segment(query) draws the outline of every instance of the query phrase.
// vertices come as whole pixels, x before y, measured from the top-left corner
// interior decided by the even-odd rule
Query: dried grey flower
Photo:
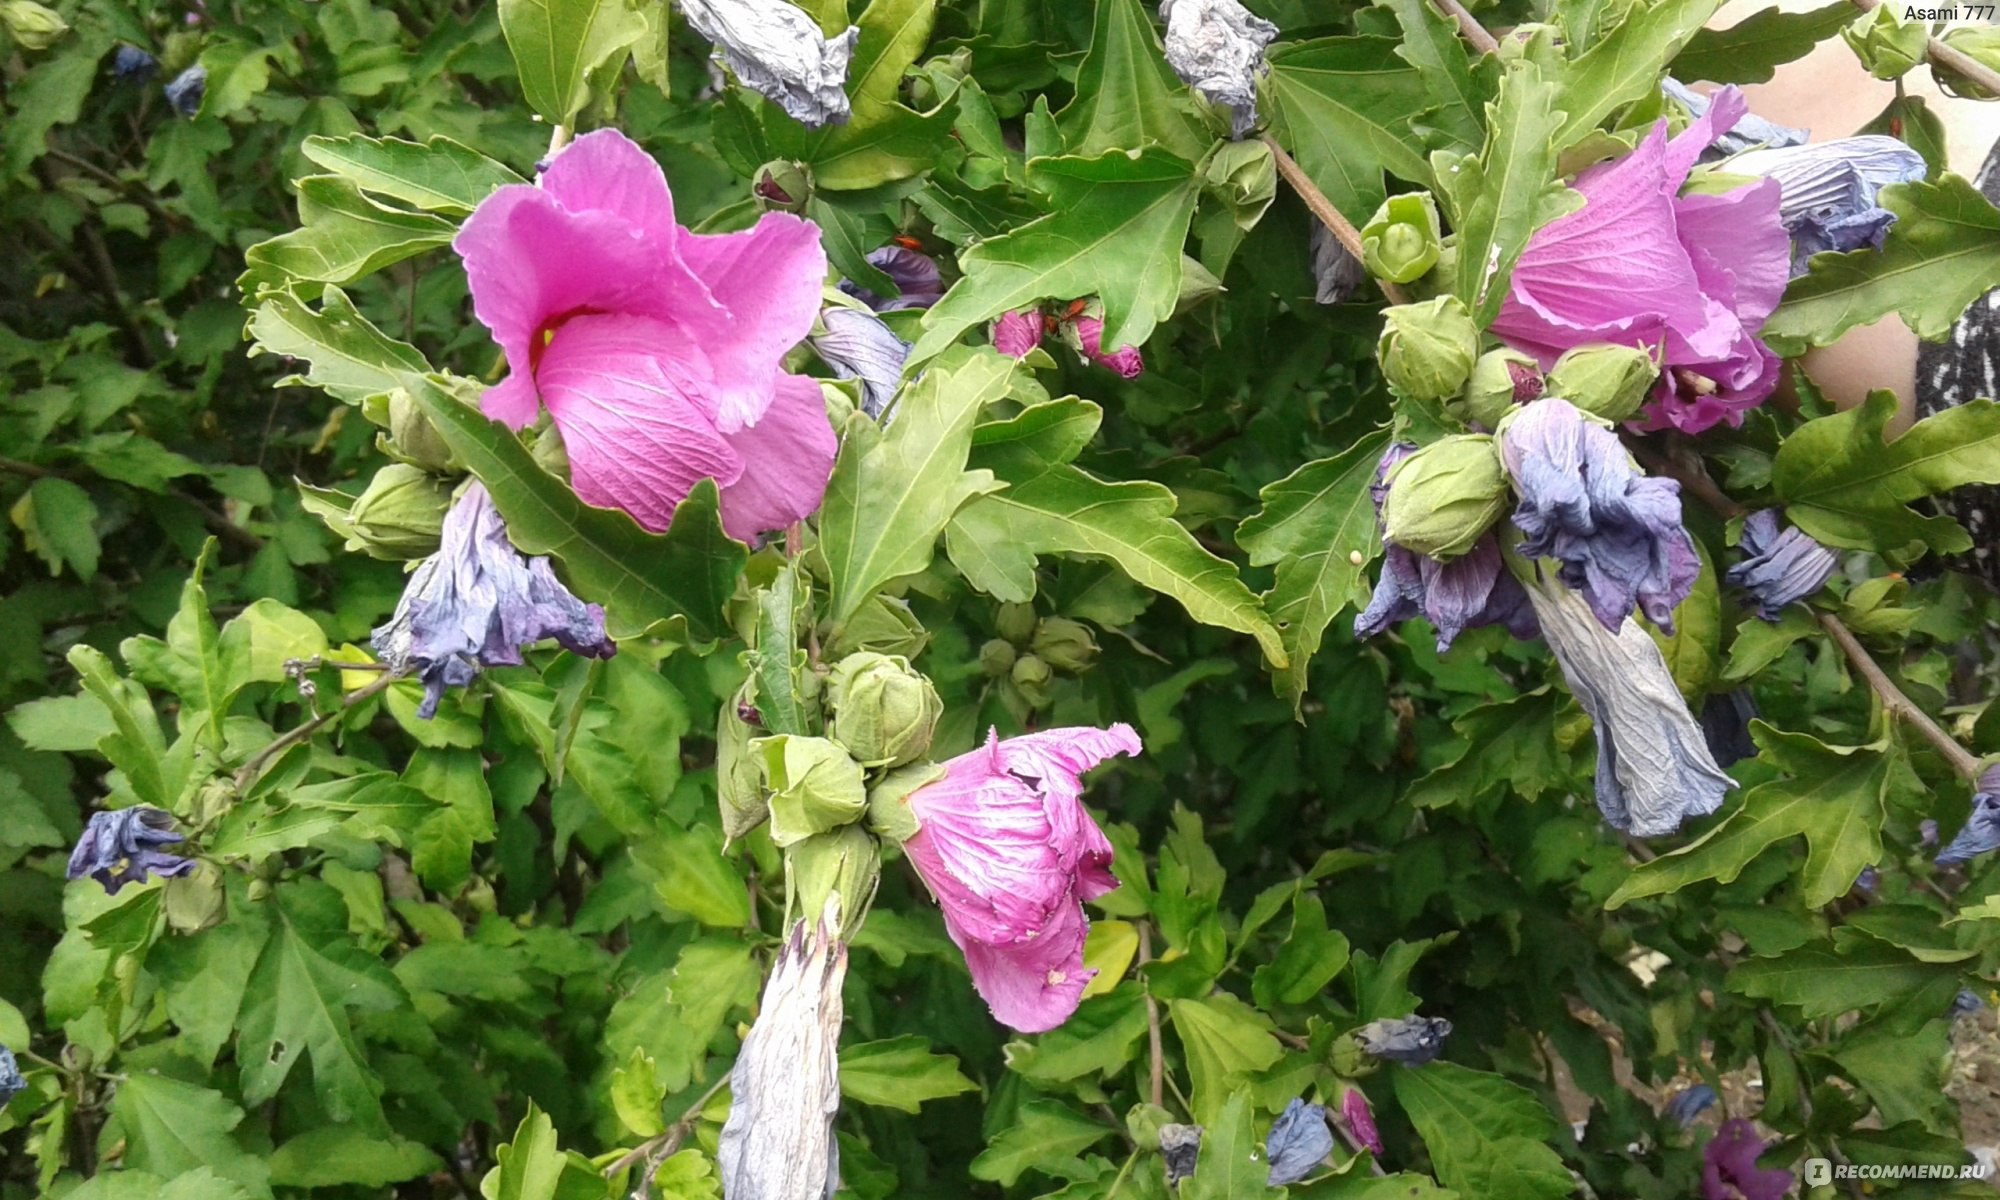
[[[1264,48],[1279,34],[1276,25],[1255,16],[1235,0],[1161,0],[1161,14],[1166,23],[1165,56],[1178,76],[1211,102],[1231,109],[1233,136],[1241,138],[1257,124],[1256,79],[1270,70],[1263,57]]]
[[[845,78],[859,32],[853,25],[834,38],[824,38],[811,16],[785,0],[682,0],[681,6],[692,28],[716,46],[726,64],[743,84],[779,105],[784,111],[810,128],[845,123],[850,114],[849,100],[844,91]]]

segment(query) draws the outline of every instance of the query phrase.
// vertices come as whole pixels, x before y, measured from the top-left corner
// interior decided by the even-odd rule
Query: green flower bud
[[[1533,357],[1510,348],[1500,348],[1485,353],[1477,360],[1466,386],[1453,406],[1455,414],[1491,429],[1518,404],[1538,398],[1545,390],[1544,378]]]
[[[972,73],[972,56],[969,47],[961,47],[949,55],[934,57],[921,64],[912,74],[910,86],[911,104],[920,111],[929,111],[955,93],[959,84]]]
[[[787,923],[824,912],[829,895],[839,898],[840,937],[844,942],[858,930],[874,898],[880,878],[881,853],[878,841],[859,826],[850,824],[830,832],[816,834],[792,844],[786,851]]]
[[[804,167],[798,163],[786,160],[775,160],[759,168],[752,189],[754,199],[762,210],[798,213],[804,211],[812,195],[812,185]]]
[[[1053,673],[1049,665],[1036,655],[1026,654],[1016,660],[1009,677],[1031,708],[1042,708],[1048,704],[1050,697],[1049,687],[1053,679]]]
[[[220,924],[225,914],[226,898],[220,873],[212,863],[198,862],[197,866],[186,875],[168,879],[164,887],[162,905],[169,925],[177,934],[190,935]]]
[[[996,638],[988,641],[981,648],[979,659],[980,667],[986,675],[996,678],[1006,677],[1012,669],[1017,656],[1014,646],[1006,640]]]
[[[49,48],[70,28],[57,12],[33,0],[0,0],[0,24],[4,24],[11,35],[26,50],[37,51]]]
[[[867,798],[862,769],[840,746],[825,738],[779,735],[754,739],[749,747],[760,763],[763,787],[768,791],[772,841],[782,847],[854,822],[866,811]]]
[[[1649,351],[1636,347],[1612,345],[1595,345],[1572,348],[1561,356],[1548,374],[1547,393],[1608,421],[1622,421],[1637,413],[1660,376],[1660,367]]]
[[[1173,1123],[1173,1115],[1162,1107],[1150,1103],[1140,1102],[1129,1109],[1125,1118],[1126,1129],[1135,1147],[1142,1153],[1157,1153],[1159,1149],[1160,1129]]]
[[[930,637],[906,601],[877,593],[865,602],[841,629],[837,643],[833,641],[830,623],[821,629],[822,640],[841,653],[869,651],[912,658],[922,652]]]
[[[1436,264],[1442,249],[1441,225],[1435,203],[1428,191],[1393,196],[1383,203],[1360,233],[1363,251],[1363,264],[1370,276],[1400,284],[1411,283],[1423,276]]]
[[[1256,139],[1221,143],[1211,156],[1204,173],[1204,182],[1208,191],[1220,201],[1239,229],[1246,231],[1255,226],[1276,196],[1277,177],[1275,160],[1268,147]]]
[[[458,462],[447,443],[406,389],[398,388],[390,393],[387,404],[388,431],[377,442],[384,451],[400,461],[432,471],[444,473],[463,471],[463,465]]]
[[[1506,509],[1509,496],[1508,482],[1491,435],[1459,435],[1444,438],[1416,452],[1393,469],[1381,514],[1385,536],[1398,545],[1438,559],[1450,559],[1466,552]]]
[[[1942,40],[1948,46],[1990,69],[2000,70],[2000,28],[1987,24],[1960,26],[1944,34]],[[1934,59],[1930,64],[1933,77],[1952,96],[1982,100],[2000,99],[1995,93]]]
[[[1037,620],[1033,605],[1025,603],[1007,603],[1001,605],[996,616],[996,627],[1001,637],[1018,646],[1026,644],[1031,637]]]
[[[1384,310],[1385,326],[1377,346],[1377,357],[1389,382],[1401,392],[1417,400],[1438,401],[1457,394],[1468,379],[1479,352],[1479,332],[1463,303],[1454,296],[1441,296],[1429,301],[1390,307]]]
[[[416,559],[438,550],[443,522],[451,503],[452,484],[418,467],[394,462],[380,469],[346,514],[353,548],[365,549],[370,556],[385,559]]]
[[[913,669],[906,658],[861,651],[836,662],[827,680],[827,695],[834,711],[830,734],[861,766],[899,766],[915,760],[927,751],[942,713],[942,703],[929,679]]]
[[[1905,21],[1898,4],[1882,4],[1858,17],[1841,29],[1841,35],[1872,76],[1884,80],[1897,79],[1924,61],[1928,51],[1929,27],[1925,22]]]
[[[936,763],[916,763],[890,772],[868,792],[867,828],[879,837],[900,844],[916,834],[921,826],[908,804],[908,797],[922,787],[944,777],[947,768]]]
[[[751,686],[746,682],[719,712],[716,736],[716,785],[721,824],[727,838],[733,840],[752,831],[769,816],[769,806],[762,791],[763,773],[760,756],[752,751],[751,743],[759,734],[759,729],[746,720],[745,714],[756,711],[747,704]]]
[[[1100,651],[1090,628],[1076,621],[1058,616],[1039,621],[1031,643],[1033,653],[1057,670],[1075,674],[1088,670]]]

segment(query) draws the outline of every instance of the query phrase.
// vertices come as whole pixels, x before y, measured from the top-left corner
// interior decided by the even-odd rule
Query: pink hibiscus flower
[[[1563,351],[1582,344],[1617,343],[1656,349],[1666,369],[1642,420],[1646,428],[1672,427],[1694,434],[1725,420],[1733,426],[1776,388],[1780,361],[1755,335],[1778,304],[1789,278],[1790,242],[1779,215],[1780,189],[1770,178],[1720,195],[1677,195],[1702,151],[1741,118],[1748,108],[1734,87],[1716,93],[1707,113],[1671,140],[1659,121],[1629,156],[1582,171],[1574,185],[1587,204],[1537,231],[1513,273],[1511,291],[1490,331],[1549,367]]]
[[[1093,972],[1082,967],[1088,923],[1080,905],[1119,886],[1111,871],[1112,847],[1082,806],[1080,774],[1115,754],[1136,755],[1142,746],[1132,728],[1121,723],[1104,730],[1082,727],[1053,729],[1001,741],[994,732],[984,747],[949,761],[944,777],[913,792],[907,801],[920,827],[903,848],[941,906],[948,933],[963,952],[975,986],[997,1020],[1023,1033],[1054,1029],[1073,1013]]]
[[[506,354],[510,374],[481,399],[485,414],[518,430],[546,406],[568,450],[574,489],[587,504],[624,510],[648,530],[665,531],[678,504],[701,478],[717,481],[725,531],[743,541],[802,519],[819,505],[837,446],[815,381],[783,372],[781,357],[811,331],[826,265],[814,224],[772,212],[746,232],[696,236],[676,223],[671,194],[660,166],[620,132],[606,128],[580,137],[556,157],[536,185],[503,186],[479,205],[453,243],[466,266],[476,313]]]

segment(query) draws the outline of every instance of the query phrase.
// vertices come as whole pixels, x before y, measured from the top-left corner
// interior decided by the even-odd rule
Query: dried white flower
[[[1276,26],[1250,13],[1238,0],[1162,0],[1160,10],[1167,27],[1164,47],[1167,60],[1178,76],[1210,101],[1231,109],[1233,135],[1240,138],[1257,125],[1256,79],[1269,70],[1262,53],[1279,32]]]
[[[812,17],[786,0],[681,0],[682,9],[693,29],[716,46],[726,64],[744,85],[778,104],[785,112],[811,128],[845,123],[851,112],[843,85],[859,33],[853,25],[836,37],[824,39]]]

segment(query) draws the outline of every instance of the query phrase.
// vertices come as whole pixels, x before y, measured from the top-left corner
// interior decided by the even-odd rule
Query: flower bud
[[[23,48],[30,51],[45,50],[53,44],[70,28],[57,12],[33,0],[0,0],[0,22]]]
[[[1053,680],[1053,672],[1046,662],[1034,654],[1027,654],[1018,658],[1010,672],[1009,678],[1032,709],[1046,707],[1050,698],[1050,685]]]
[[[1905,20],[1898,4],[1882,4],[1858,17],[1841,29],[1841,35],[1872,76],[1884,80],[1895,80],[1925,60],[1928,48],[1929,30],[1927,23]]]
[[[972,55],[969,47],[961,46],[949,55],[933,57],[916,68],[911,75],[910,104],[920,111],[929,111],[955,93],[958,85],[972,74]]]
[[[397,388],[390,393],[387,406],[388,430],[378,441],[385,452],[405,463],[436,472],[454,472],[463,470],[449,446],[406,389]]]
[[[840,918],[839,935],[844,941],[857,931],[872,903],[879,882],[881,858],[879,842],[859,825],[848,825],[831,832],[813,835],[790,846],[785,854],[789,914],[795,917],[824,910],[830,896],[838,896]]]
[[[1385,326],[1377,346],[1377,357],[1389,382],[1401,392],[1417,400],[1436,401],[1457,394],[1467,381],[1479,352],[1479,331],[1462,302],[1454,296],[1441,296],[1429,301],[1390,307],[1384,310]]]
[[[1648,350],[1631,346],[1603,344],[1576,347],[1564,353],[1549,371],[1546,390],[1550,395],[1562,397],[1581,410],[1611,422],[1622,421],[1636,414],[1659,378],[1660,366]]]
[[[1945,44],[1990,69],[2000,70],[2000,29],[1990,24],[1963,25],[1946,33],[1942,39]],[[2000,99],[1995,93],[1934,59],[1930,64],[1933,77],[1952,96],[1982,100]]]
[[[867,828],[877,836],[901,844],[915,835],[921,827],[908,801],[917,790],[944,777],[947,770],[945,766],[934,763],[915,763],[890,772],[868,792]]]
[[[1464,554],[1505,510],[1509,496],[1508,483],[1491,435],[1469,434],[1447,437],[1416,452],[1394,469],[1381,514],[1385,537],[1397,545],[1442,561]]]
[[[867,795],[861,767],[838,745],[823,737],[780,735],[754,739],[749,747],[760,763],[763,787],[770,793],[771,838],[778,846],[789,846],[815,834],[825,833],[856,821],[867,809]]]
[[[769,808],[762,791],[762,768],[759,756],[751,751],[751,743],[760,731],[745,718],[746,710],[754,715],[755,710],[746,704],[750,686],[747,681],[729,702],[722,706],[718,719],[716,738],[716,785],[721,824],[726,837],[733,840],[753,830],[769,816]]]
[[[220,924],[225,914],[226,900],[220,873],[213,864],[199,861],[190,873],[167,880],[163,890],[162,906],[169,925],[177,934],[190,935]]]
[[[352,540],[373,557],[385,559],[417,559],[437,552],[445,517],[451,505],[452,484],[420,468],[402,463],[392,463],[380,469],[346,514]]]
[[[1428,192],[1418,192],[1391,197],[1384,202],[1360,233],[1363,252],[1363,264],[1370,275],[1393,283],[1406,284],[1419,279],[1436,264],[1442,249],[1441,228],[1435,202]]]
[[[1158,1105],[1142,1102],[1129,1109],[1125,1117],[1125,1128],[1135,1147],[1142,1153],[1158,1152],[1161,1129],[1173,1122],[1173,1116],[1169,1111]]]
[[[774,160],[759,168],[752,189],[754,199],[761,210],[799,213],[804,211],[812,193],[812,186],[808,175],[800,164],[786,160]]]
[[[988,641],[981,648],[979,659],[980,667],[986,675],[996,678],[1006,677],[1011,671],[1017,656],[1014,646],[1004,639],[996,638]]]
[[[1545,390],[1545,380],[1533,356],[1503,346],[1480,356],[1464,389],[1453,406],[1457,415],[1491,429],[1518,404],[1537,399]]]
[[[1000,606],[996,618],[996,627],[1001,637],[1018,646],[1026,644],[1031,637],[1037,620],[1033,605],[1024,603],[1005,603]]]
[[[1038,622],[1031,644],[1032,652],[1056,670],[1077,674],[1089,669],[1100,651],[1089,628],[1077,621],[1054,616]]]
[[[834,710],[830,734],[861,766],[898,766],[914,761],[928,749],[942,714],[942,703],[929,679],[913,669],[906,658],[861,651],[836,662],[827,680],[827,696]]]

